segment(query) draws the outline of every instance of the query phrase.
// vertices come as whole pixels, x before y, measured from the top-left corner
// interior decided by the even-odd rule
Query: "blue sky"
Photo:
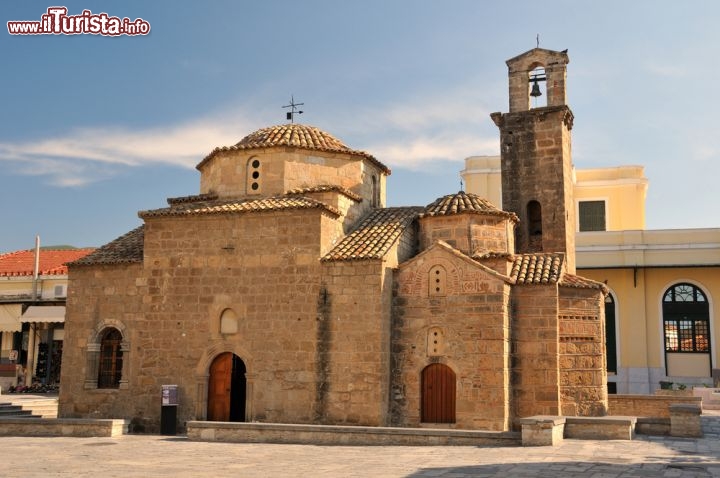
[[[233,144],[260,127],[282,123],[290,95],[305,103],[300,121],[330,132],[354,149],[367,150],[394,170],[388,184],[388,205],[424,205],[459,188],[459,174],[466,156],[498,153],[498,132],[488,114],[508,111],[506,60],[534,47],[538,32],[541,47],[557,50],[569,49],[568,101],[574,113],[573,157],[576,168],[641,164],[650,182],[647,203],[647,228],[719,227],[720,136],[716,115],[720,86],[720,1],[493,1],[365,0],[359,3],[330,0],[207,1],[82,1],[47,3],[32,1],[0,3],[0,66],[0,202],[3,211],[0,229],[0,252],[32,247],[36,233],[45,245],[100,246],[140,224],[136,211],[166,206],[165,198],[198,193],[200,176],[194,166],[216,146]],[[72,15],[84,10],[149,21],[152,32],[146,36],[43,35],[18,37],[7,33],[6,21],[39,20],[49,6],[64,5]]]

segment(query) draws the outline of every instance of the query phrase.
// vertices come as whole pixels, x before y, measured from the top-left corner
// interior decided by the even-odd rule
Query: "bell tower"
[[[516,253],[545,252],[564,252],[569,273],[575,273],[575,214],[573,194],[573,169],[571,155],[571,134],[573,115],[566,103],[566,71],[569,60],[567,53],[536,48],[506,61],[509,72],[509,113],[492,113],[491,117],[500,130],[502,190],[503,209],[516,214],[520,219],[516,232]],[[546,105],[533,108],[531,102],[542,94],[538,83],[545,83]]]

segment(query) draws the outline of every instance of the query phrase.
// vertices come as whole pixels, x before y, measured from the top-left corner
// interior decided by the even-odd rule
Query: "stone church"
[[[605,285],[575,275],[571,145],[573,115],[565,100],[567,53],[536,48],[509,60],[510,112],[491,115],[500,130],[504,211],[475,195],[462,191],[439,198],[425,207],[385,207],[387,167],[369,153],[352,149],[325,131],[297,123],[259,129],[232,146],[217,148],[199,162],[200,194],[168,199],[168,207],[138,212],[145,224],[71,264],[59,413],[61,417],[131,418],[135,431],[159,430],[162,385],[177,384],[179,428],[188,420],[247,421],[413,427],[451,426],[463,429],[511,430],[519,418],[534,415],[605,415],[607,408],[603,308]],[[545,82],[547,105],[531,109],[531,86]]]

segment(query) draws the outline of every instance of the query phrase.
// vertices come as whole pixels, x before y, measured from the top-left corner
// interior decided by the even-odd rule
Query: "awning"
[[[65,320],[65,314],[66,306],[30,306],[22,316],[22,322],[48,323],[53,322],[58,322],[63,323]]]
[[[21,322],[20,318],[22,313],[22,308],[21,304],[2,304],[0,307],[0,332],[14,332],[21,331]]]

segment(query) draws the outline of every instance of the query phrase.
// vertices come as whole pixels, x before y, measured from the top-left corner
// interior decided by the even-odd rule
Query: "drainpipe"
[[[40,251],[40,236],[36,234],[35,243],[34,268],[33,275],[33,301],[38,300],[38,281],[39,273]]]
[[[32,378],[34,373],[35,359],[35,338],[36,328],[35,324],[31,322],[29,325],[28,335],[28,342],[27,359],[25,375],[25,387],[33,384]],[[33,279],[33,287],[32,300],[33,302],[38,300],[38,282],[39,270],[40,248],[40,239],[39,235],[36,235],[35,242],[35,249]]]

